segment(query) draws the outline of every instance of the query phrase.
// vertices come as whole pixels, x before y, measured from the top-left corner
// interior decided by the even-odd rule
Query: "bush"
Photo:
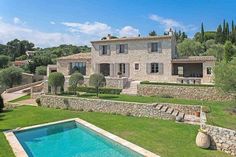
[[[20,68],[18,68],[13,66],[2,70],[0,73],[0,82],[7,87],[11,88],[15,85],[17,85],[21,84],[22,76],[22,72],[24,71]]]
[[[4,55],[0,55],[0,68],[4,68],[7,67],[10,61],[10,58],[8,56]]]
[[[89,85],[94,87],[96,90],[96,94],[98,98],[99,91],[99,88],[105,86],[106,82],[106,80],[104,76],[105,75],[99,74],[92,74],[89,79]]]
[[[45,66],[38,66],[35,71],[36,74],[39,75],[47,75],[47,67]]]
[[[57,88],[60,87],[62,89],[64,85],[65,79],[65,78],[63,74],[58,72],[53,72],[55,73],[51,73],[49,76],[48,80],[48,84],[51,88],[51,90],[53,94],[57,94]],[[54,91],[52,90],[53,88],[54,90]]]
[[[0,112],[3,110],[4,106],[4,102],[2,96],[0,94]]]
[[[76,89],[79,83],[79,85],[82,85],[84,82],[84,78],[82,74],[78,73],[73,73],[70,78],[69,81],[69,86],[70,86],[69,90],[73,92],[74,92],[75,95],[76,93]]]
[[[41,107],[41,102],[40,98],[38,98],[35,100],[39,107],[40,105]]]
[[[111,88],[101,87],[99,90],[99,94],[120,94],[122,91],[122,89],[115,88]],[[77,87],[76,91],[81,92],[92,93],[96,93],[96,89],[94,87],[90,87],[80,86],[81,87]],[[71,86],[70,88],[69,86],[69,92],[70,90]],[[72,92],[69,93],[73,94]]]

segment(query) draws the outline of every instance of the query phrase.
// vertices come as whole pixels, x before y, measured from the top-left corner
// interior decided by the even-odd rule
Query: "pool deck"
[[[39,125],[30,126],[30,127],[17,128],[13,130],[5,131],[4,134],[10,145],[16,157],[28,157],[27,153],[25,151],[18,140],[17,139],[14,133],[14,132],[19,131],[36,128],[45,126],[50,125],[66,122],[73,121],[75,121],[92,130],[99,134],[100,134],[130,149],[131,150],[136,152],[144,156],[145,157],[161,157],[149,151],[130,142],[117,136],[106,131],[100,128],[96,127],[96,126],[81,119],[77,118],[72,118],[74,119],[70,119],[59,121],[41,124]]]

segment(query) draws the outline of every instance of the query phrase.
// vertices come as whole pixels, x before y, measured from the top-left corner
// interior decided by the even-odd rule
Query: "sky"
[[[56,46],[62,44],[89,45],[91,40],[98,40],[102,37],[110,34],[121,37],[128,37],[141,35],[146,37],[150,31],[154,30],[160,35],[170,28],[185,31],[190,38],[199,30],[202,22],[204,23],[205,30],[215,30],[218,25],[225,19],[231,22],[232,20],[236,21],[236,0],[0,0],[0,43],[4,44],[13,39],[17,38],[21,40],[28,40],[32,42],[37,46],[42,47],[47,47]]]

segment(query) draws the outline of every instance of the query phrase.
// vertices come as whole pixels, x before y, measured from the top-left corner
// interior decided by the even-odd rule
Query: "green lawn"
[[[211,101],[191,100],[184,99],[166,98],[158,97],[140,96],[120,95],[119,95],[100,94],[99,97],[101,99],[105,99],[121,101],[135,102],[146,103],[155,103],[159,102],[164,103],[172,103],[190,105],[200,105],[207,106],[209,107],[211,112],[207,115],[208,120],[208,124],[210,124],[218,126],[227,128],[234,129],[236,130],[236,114],[232,112],[232,108],[236,107],[236,102],[221,102]],[[83,94],[85,95],[80,95],[80,97],[91,98],[96,98],[94,94]]]
[[[197,133],[198,126],[183,124],[176,123],[172,121],[154,119],[133,117],[100,113],[88,112],[78,112],[66,110],[53,109],[47,108],[26,106],[16,108],[12,111],[0,113],[0,130],[12,129],[17,127],[21,127],[54,121],[70,118],[78,117],[83,119],[119,136],[162,156],[163,157],[201,157],[230,157],[222,152],[210,150],[201,149],[195,146],[195,137]],[[14,156],[3,134],[4,133],[0,133],[0,157],[12,157]]]
[[[12,103],[18,102],[21,101],[26,100],[31,98],[30,94],[23,96],[16,99],[9,101]]]

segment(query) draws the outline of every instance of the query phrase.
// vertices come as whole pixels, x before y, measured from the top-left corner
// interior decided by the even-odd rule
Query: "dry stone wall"
[[[236,131],[224,128],[208,125],[202,124],[201,127],[204,131],[205,130],[210,137],[211,139],[211,149],[215,149],[223,151],[234,156],[236,156]]]
[[[158,95],[161,96],[165,95],[166,96],[170,96],[176,98],[188,99],[203,100],[223,101],[227,101],[235,99],[234,98],[234,96],[229,94],[224,93],[221,91],[220,91],[214,87],[205,87],[189,86],[185,86],[165,85],[153,85],[142,84],[138,85],[138,95],[149,96],[154,96]]]

